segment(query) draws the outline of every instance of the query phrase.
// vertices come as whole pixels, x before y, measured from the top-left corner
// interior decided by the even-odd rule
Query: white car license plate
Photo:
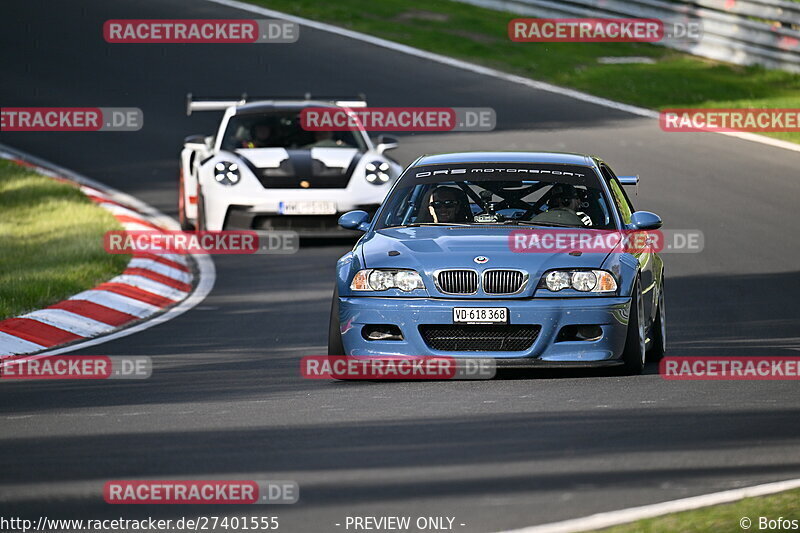
[[[453,309],[453,323],[463,323],[480,324],[493,323],[504,324],[508,322],[508,308],[491,308],[487,307],[477,308],[461,308],[457,307]]]
[[[279,213],[285,215],[331,215],[337,213],[337,207],[335,202],[329,201],[288,201],[279,203]]]

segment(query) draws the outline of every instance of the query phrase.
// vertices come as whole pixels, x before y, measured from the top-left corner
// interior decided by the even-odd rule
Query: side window
[[[615,203],[619,211],[623,224],[629,224],[631,220],[631,214],[635,211],[622,186],[616,177],[610,169],[604,165],[601,165],[601,171],[609,186]]]

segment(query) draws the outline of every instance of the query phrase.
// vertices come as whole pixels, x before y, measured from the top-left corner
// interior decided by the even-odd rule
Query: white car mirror
[[[397,139],[387,136],[382,135],[378,137],[376,149],[379,153],[383,153],[389,150],[396,149],[399,145]]]

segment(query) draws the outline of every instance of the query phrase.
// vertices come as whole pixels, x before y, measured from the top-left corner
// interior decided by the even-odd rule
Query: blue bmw
[[[338,261],[336,285],[331,309],[328,351],[330,355],[373,356],[400,355],[494,358],[499,366],[583,367],[588,366],[620,366],[626,373],[640,374],[648,357],[659,359],[665,352],[664,268],[662,260],[649,243],[636,249],[580,250],[568,245],[526,253],[513,245],[519,232],[579,230],[589,234],[627,231],[652,232],[661,227],[661,219],[653,213],[635,210],[622,185],[635,184],[639,177],[617,177],[605,162],[594,156],[564,153],[475,152],[422,156],[404,171],[371,221],[365,211],[353,211],[340,216],[340,226],[365,232],[353,249]]]

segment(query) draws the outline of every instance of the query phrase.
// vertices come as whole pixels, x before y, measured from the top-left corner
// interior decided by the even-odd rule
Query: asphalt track
[[[217,257],[217,287],[201,305],[166,324],[80,352],[85,354],[150,355],[156,364],[152,380],[138,381],[0,384],[0,516],[83,518],[232,514],[279,515],[282,531],[339,531],[346,515],[453,516],[457,531],[489,531],[553,521],[768,481],[800,477],[800,396],[796,382],[679,382],[663,380],[651,366],[643,376],[622,378],[590,374],[533,374],[486,382],[408,383],[337,383],[301,379],[299,357],[324,352],[334,263],[347,245],[303,247],[296,256]],[[137,133],[1,133],[0,140],[135,195],[165,212],[175,214],[177,155],[183,136],[212,130],[216,116],[184,116],[184,94],[211,95],[366,94],[375,106],[491,106],[497,110],[498,130],[492,133],[407,135],[394,155],[404,165],[421,153],[471,149],[564,150],[601,154],[620,174],[641,173],[637,207],[660,213],[669,228],[703,230],[707,247],[701,254],[666,254],[670,355],[799,355],[800,333],[797,219],[800,154],[714,134],[662,133],[655,121],[441,65],[315,30],[303,29],[298,43],[289,45],[107,45],[102,39],[102,22],[111,18],[247,18],[241,11],[208,3],[168,0],[53,2],[5,1],[0,20],[0,103],[4,106],[110,106],[143,108],[146,126]],[[294,479],[301,485],[301,502],[292,506],[250,507],[110,506],[101,500],[103,482],[121,478],[201,478]]]

